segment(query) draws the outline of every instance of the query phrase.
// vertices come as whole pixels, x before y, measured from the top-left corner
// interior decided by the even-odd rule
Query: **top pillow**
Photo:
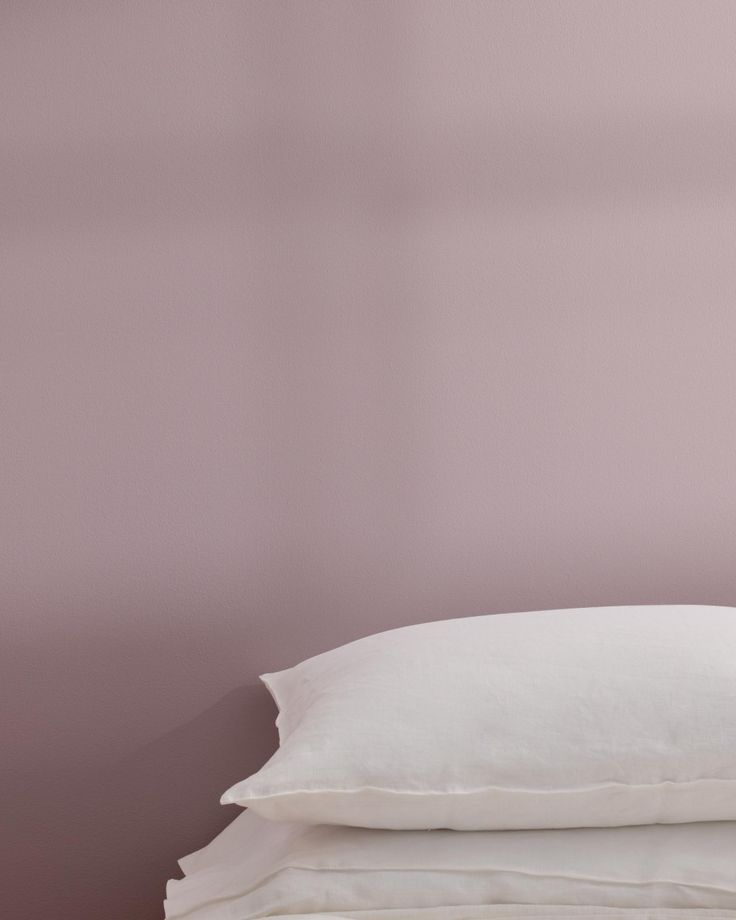
[[[484,616],[411,626],[368,637],[307,660],[291,669],[262,677],[279,707],[280,748],[258,773],[228,789],[221,801],[250,807],[265,818],[392,829],[448,828],[466,830],[575,827],[736,820],[736,609],[723,607],[680,606],[593,608]]]

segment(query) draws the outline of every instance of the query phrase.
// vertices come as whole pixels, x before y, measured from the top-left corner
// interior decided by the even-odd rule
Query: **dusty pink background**
[[[224,787],[259,765],[274,744],[271,704],[255,676],[365,633],[414,621],[506,610],[632,602],[736,603],[736,3],[727,2],[401,2],[35,3],[3,3],[0,15],[2,306],[2,587],[3,829],[3,913],[14,918],[154,920],[176,856],[198,847],[235,814],[216,803]]]

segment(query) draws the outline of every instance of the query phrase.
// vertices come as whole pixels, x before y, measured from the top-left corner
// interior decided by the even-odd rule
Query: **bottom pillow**
[[[478,905],[459,907],[363,911],[310,913],[269,915],[269,920],[336,920],[735,920],[736,912],[706,909],[622,908],[563,906],[506,905]]]
[[[625,909],[624,917],[666,920],[685,909],[687,920],[701,915],[709,920],[736,920],[736,822],[579,829],[457,832],[448,830],[392,831],[270,822],[245,811],[209,845],[179,862],[186,878],[168,882],[165,917],[192,920],[250,920],[267,916],[327,913],[373,920],[399,920],[409,916],[431,920],[506,920],[511,918],[599,920],[618,918],[618,909]]]

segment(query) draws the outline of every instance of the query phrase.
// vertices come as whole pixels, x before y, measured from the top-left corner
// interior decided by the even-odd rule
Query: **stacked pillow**
[[[736,821],[595,829],[458,832],[452,831],[395,831],[271,822],[247,810],[207,848],[180,861],[187,878],[170,884],[167,917],[185,920],[244,920],[296,914],[340,915],[365,920],[424,920],[564,918],[623,916],[623,920],[681,917],[685,920],[736,916]]]
[[[595,608],[486,616],[411,626],[365,638],[262,678],[278,705],[279,750],[259,772],[228,789],[221,801],[246,806],[262,818],[300,828],[323,825],[415,832],[388,838],[414,848],[420,830],[445,829],[445,846],[467,847],[467,837],[449,831],[530,831],[552,833],[563,853],[573,839],[579,850],[582,831],[566,832],[559,829],[736,821],[736,610],[722,607],[664,606]],[[705,836],[725,833],[734,845],[733,824],[715,831],[706,826]],[[528,835],[505,838],[511,847],[527,846]],[[727,902],[714,905],[736,909],[736,881]],[[601,847],[601,831],[589,831],[590,846]],[[664,893],[653,905],[673,906]],[[711,907],[707,897],[689,907]]]

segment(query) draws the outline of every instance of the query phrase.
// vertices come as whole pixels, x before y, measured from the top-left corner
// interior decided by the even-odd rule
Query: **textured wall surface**
[[[0,169],[1,551],[3,770],[3,913],[15,920],[155,920],[176,857],[203,844],[235,814],[216,803],[221,790],[262,763],[275,742],[272,705],[256,676],[363,634],[416,621],[507,610],[633,602],[736,603],[736,4],[672,0],[453,2],[382,0],[53,4],[23,0],[0,9]]]

